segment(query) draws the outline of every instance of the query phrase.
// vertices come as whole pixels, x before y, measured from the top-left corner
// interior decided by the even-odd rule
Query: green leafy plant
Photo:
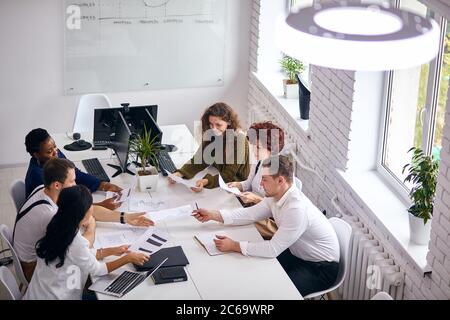
[[[424,225],[432,217],[439,165],[439,161],[432,156],[427,156],[420,148],[414,147],[407,151],[409,152],[413,151],[412,159],[411,163],[407,164],[403,167],[402,173],[406,170],[408,170],[408,174],[404,180],[404,181],[413,183],[413,186],[409,194],[410,198],[413,202],[412,206],[407,210],[413,215],[424,220]]]
[[[151,130],[148,132],[146,127],[144,124],[144,130],[142,135],[137,135],[134,139],[130,140],[130,152],[135,155],[136,161],[141,163],[141,168],[138,172],[139,175],[148,175],[152,173],[146,169],[146,165],[150,160],[158,169],[158,162],[156,156],[157,153],[161,150],[161,146],[157,140],[158,137],[156,136],[152,138],[151,135]]]
[[[293,84],[297,83],[296,76],[297,75],[301,73],[304,69],[305,68],[302,62],[296,59],[286,55],[281,60],[280,58],[279,62],[283,70],[289,78],[289,84]]]

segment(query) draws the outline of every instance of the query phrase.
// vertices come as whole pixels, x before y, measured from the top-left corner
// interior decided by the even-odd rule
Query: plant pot
[[[419,245],[427,245],[430,239],[431,227],[431,220],[430,218],[424,226],[424,220],[415,216],[408,212],[409,219],[410,239],[413,242]]]
[[[156,191],[158,183],[159,175],[158,177],[158,172],[155,167],[146,167],[146,171],[150,171],[152,173],[148,175],[139,175],[140,171],[138,171],[138,178],[139,188],[141,192],[152,191]]]
[[[288,79],[284,79],[283,81],[284,97],[288,99],[294,99],[298,98],[298,84],[296,83],[292,84],[287,82],[289,81]]]
[[[310,102],[310,92],[308,88],[304,85],[300,78],[299,78],[297,74],[296,77],[298,82],[299,96],[299,102],[300,118],[305,120],[309,120]]]

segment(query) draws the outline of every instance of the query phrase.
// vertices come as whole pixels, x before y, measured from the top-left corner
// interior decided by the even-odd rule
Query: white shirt
[[[249,175],[247,179],[247,180],[241,182],[242,189],[244,192],[249,191],[250,191],[258,195],[263,197],[265,194],[264,190],[261,185],[262,172],[262,168],[261,161],[259,161],[256,165],[252,165]],[[258,171],[255,170],[258,168]]]
[[[87,280],[88,275],[99,276],[108,274],[106,263],[102,263],[97,260],[94,253],[89,248],[89,241],[78,232],[68,249],[63,266],[57,269],[55,265],[60,262],[59,258],[46,265],[45,260],[38,258],[36,267],[31,281],[23,298],[25,300],[81,300],[83,289]]]
[[[36,261],[36,253],[35,246],[38,240],[40,240],[45,234],[48,223],[56,213],[58,209],[57,205],[53,201],[52,199],[45,194],[44,189],[42,189],[34,194],[31,198],[29,198],[23,206],[21,211],[25,210],[32,204],[40,200],[46,200],[51,204],[41,204],[36,206],[32,209],[23,217],[18,221],[15,227],[15,231],[13,245],[21,261],[26,262],[31,262]]]
[[[266,196],[265,195],[265,192],[262,186],[261,187],[262,171],[262,165],[260,164],[259,167],[257,165],[263,161],[260,161],[255,165],[252,166],[248,177],[247,180],[241,182],[242,190],[243,192],[250,191],[262,197]],[[301,191],[302,189],[302,182],[296,177],[294,177],[296,187]],[[259,171],[256,171],[257,167]]]
[[[325,216],[312,204],[310,200],[293,185],[286,192],[281,199],[277,202],[272,198],[265,197],[262,201],[253,207],[230,210],[222,210],[220,211],[225,224],[233,224],[238,225],[247,224],[273,216],[278,229],[270,241],[248,242],[244,241],[240,242],[240,247],[243,255],[274,258],[281,254],[285,249],[289,248],[292,254],[301,259],[314,262],[325,261],[339,261],[339,246],[338,239],[333,227]]]

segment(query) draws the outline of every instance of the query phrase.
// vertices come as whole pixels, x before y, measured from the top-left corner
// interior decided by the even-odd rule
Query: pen
[[[197,203],[195,201],[195,204],[198,211],[199,209]]]

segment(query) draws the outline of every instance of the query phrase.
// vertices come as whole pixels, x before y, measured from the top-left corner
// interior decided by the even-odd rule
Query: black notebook
[[[190,263],[189,262],[181,246],[176,246],[174,247],[163,248],[151,255],[150,254],[150,259],[141,266],[134,264],[137,271],[152,271],[160,263],[166,258],[168,259],[161,267],[184,266]]]

